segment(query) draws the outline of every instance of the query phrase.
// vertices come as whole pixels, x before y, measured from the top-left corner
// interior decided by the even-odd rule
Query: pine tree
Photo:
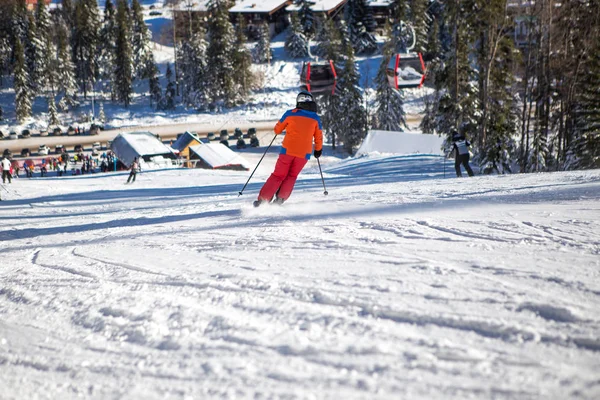
[[[577,77],[577,89],[573,90],[573,96],[572,125],[573,132],[571,137],[567,137],[566,147],[569,153],[565,168],[600,168],[600,92],[597,87],[600,80],[600,44],[597,39],[600,34],[600,14],[597,7],[591,3],[587,4],[572,4],[581,8],[578,10],[578,18],[570,20],[571,24],[578,22],[577,30],[571,25],[572,32],[580,32],[581,37],[573,38],[571,43],[583,53],[577,55],[581,63],[579,67],[580,72]]]
[[[75,15],[73,31],[73,41],[72,43],[76,68],[76,76],[85,98],[87,98],[88,85],[94,83],[98,77],[98,54],[99,30],[101,26],[97,0],[79,0],[75,5]]]
[[[302,32],[302,28],[299,21],[298,17],[295,13],[291,13],[291,24],[288,35],[285,42],[285,50],[288,55],[293,58],[300,58],[308,56],[308,41],[306,37]]]
[[[100,123],[103,127],[106,122],[106,117],[104,109],[103,103],[100,103],[99,108],[98,119],[99,125]]]
[[[208,8],[210,16],[208,23],[208,30],[209,44],[207,50],[207,63],[206,80],[210,86],[207,92],[209,98],[214,107],[218,107],[218,103],[223,102],[225,106],[230,106],[234,105],[238,96],[234,79],[233,52],[233,44],[235,40],[234,31],[233,27],[229,19],[228,4],[222,0],[210,0],[208,4]]]
[[[343,75],[340,84],[340,95],[341,99],[343,120],[345,128],[339,132],[339,136],[348,154],[352,154],[362,141],[366,135],[367,126],[366,125],[366,113],[362,93],[359,85],[360,77],[355,60],[353,47],[347,44],[345,53],[346,59],[344,64]]]
[[[25,44],[25,56],[29,80],[29,89],[28,94],[32,101],[36,97],[38,90],[38,83],[40,79],[41,70],[39,68],[39,60],[41,56],[39,47],[40,43],[37,36],[37,31],[33,14],[28,14],[28,28],[26,35],[27,40]]]
[[[148,78],[147,73],[148,58],[152,55],[152,51],[150,47],[151,34],[146,25],[139,0],[132,0],[131,9],[131,15],[132,25],[131,30],[132,54],[134,69],[134,75],[141,79]]]
[[[429,23],[430,17],[427,12],[429,1],[427,0],[411,0],[411,24],[415,31],[415,36],[416,42],[414,50],[416,52],[425,52],[427,46],[427,42],[429,27]]]
[[[342,109],[340,86],[339,81],[333,94],[327,93],[319,97],[318,102],[321,112],[323,130],[327,139],[331,143],[333,151],[336,149],[337,141],[337,137],[344,128]],[[343,59],[342,54],[342,42],[347,41],[341,37],[345,31],[336,27],[333,20],[328,19],[322,24],[323,28],[320,33],[318,38],[319,42],[317,49],[318,54],[327,60],[333,61],[337,70],[340,66],[340,61]]]
[[[403,96],[402,92],[392,89],[389,85],[386,72],[389,59],[394,53],[395,42],[393,38],[388,40],[383,49],[382,59],[376,79],[377,88],[375,101],[376,107],[374,128],[377,129],[392,131],[402,131],[407,127],[405,113],[403,107]],[[387,36],[390,37],[389,33]]]
[[[147,68],[145,73],[148,78],[150,99],[151,100],[151,104],[157,108],[160,104],[162,96],[162,91],[160,87],[159,78],[159,70],[154,59],[154,55],[150,53],[150,55],[147,59]]]
[[[195,33],[188,39],[183,41],[177,50],[178,77],[182,95],[183,102],[191,106],[202,110],[206,105],[207,101],[207,83],[204,78],[206,71],[206,58],[207,44],[204,38],[204,33],[201,29]]]
[[[366,0],[348,0],[344,9],[345,19],[346,23],[349,28],[349,40],[352,44],[355,54],[370,54],[377,50],[377,46],[376,39],[373,33],[375,25],[371,9],[368,5]]]
[[[233,48],[233,62],[236,67],[234,79],[236,85],[237,85],[240,96],[240,101],[244,101],[249,94],[254,78],[251,70],[252,60],[251,54],[246,45],[245,24],[245,19],[242,17],[238,17],[236,28],[236,39]]]
[[[472,22],[465,16],[473,16],[471,0],[447,3],[445,18],[446,22],[445,26],[450,29],[447,36],[451,39],[449,50],[443,57],[438,71],[435,76],[436,93],[433,98],[438,102],[432,105],[426,117],[430,124],[435,126],[435,132],[444,133],[449,137],[451,129],[455,128],[460,130],[472,143],[476,143],[479,110],[478,105],[478,86],[472,83],[477,80],[477,75],[469,60],[475,39],[471,30]]]
[[[311,7],[314,3],[308,0],[298,0],[294,3],[299,7],[298,14],[292,13],[292,23],[295,15],[299,19],[299,23],[301,30],[296,31],[302,33],[308,37],[312,37],[315,31],[315,19],[314,14]]]
[[[127,108],[131,102],[133,91],[132,85],[133,80],[132,52],[130,43],[129,14],[126,0],[118,0],[116,21],[117,25],[116,60],[114,72],[116,85],[113,89],[115,92],[115,98],[126,106]]]
[[[254,49],[254,59],[256,63],[271,63],[272,57],[272,52],[270,38],[270,31],[267,23],[263,22],[260,26],[259,37],[256,45]]]
[[[29,94],[30,89],[29,78],[25,58],[23,46],[20,39],[18,37],[15,44],[15,60],[14,75],[15,103],[16,115],[17,121],[21,124],[31,116],[31,109],[32,105],[31,98]]]
[[[341,32],[335,25],[334,21],[331,19],[327,19],[323,24],[323,29],[321,30],[317,39],[318,43],[315,53],[326,60],[336,60],[341,59],[342,51],[342,39]]]
[[[103,92],[109,91],[111,94],[111,99],[114,100],[114,90],[110,89],[117,86],[116,78],[114,74],[114,66],[116,62],[116,11],[111,0],[106,0],[104,12],[104,18],[103,25],[99,33],[100,37],[98,63],[98,67],[99,77],[103,85],[101,89]]]
[[[10,63],[11,55],[12,51],[9,39],[7,34],[6,37],[0,37],[0,87],[4,85],[3,78],[5,74],[8,69]],[[0,32],[4,36],[5,32]]]
[[[56,24],[58,47],[57,52],[56,79],[58,92],[62,92],[63,96],[59,102],[58,106],[63,112],[78,105],[76,98],[77,86],[75,75],[75,65],[72,61],[69,33],[65,25],[60,22]]]
[[[49,127],[54,126],[56,126],[60,124],[57,111],[55,102],[54,97],[50,96],[47,97],[48,107],[48,125]]]
[[[29,30],[29,14],[27,8],[26,0],[18,0],[13,3],[14,8],[12,13],[13,33],[13,37],[12,39],[16,47],[16,41],[18,38],[22,42],[27,39],[27,33]]]
[[[175,108],[175,84],[173,80],[173,74],[169,63],[168,62],[166,71],[167,87],[165,92],[163,108],[167,110],[171,110]]]
[[[42,92],[47,88],[50,70],[49,63],[54,56],[51,48],[52,44],[50,26],[50,17],[44,0],[38,0],[35,12],[35,20],[36,30],[35,39],[36,43],[35,50],[35,67],[36,71],[33,75],[35,78],[35,87],[38,87],[38,92]]]
[[[487,91],[489,98],[487,102],[488,112],[484,114],[488,118],[487,124],[489,128],[486,140],[479,150],[482,156],[480,163],[485,174],[495,171],[499,173],[512,172],[510,165],[512,160],[516,154],[516,145],[513,138],[518,133],[519,123],[519,114],[517,106],[518,102],[517,95],[513,90],[515,81],[513,67],[516,61],[514,57],[515,53],[512,39],[504,35],[500,41],[495,56],[494,67],[490,74]]]

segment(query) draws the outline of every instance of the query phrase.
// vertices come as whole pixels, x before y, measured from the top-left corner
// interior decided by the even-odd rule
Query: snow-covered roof
[[[129,132],[119,134],[113,141],[111,145],[111,149],[120,161],[127,165],[131,165],[135,157],[153,156],[160,155],[165,155],[172,156],[173,153],[171,148],[162,143],[155,135],[150,132]]]
[[[437,155],[442,153],[441,149],[445,138],[436,135],[426,134],[419,132],[400,132],[376,130],[370,130],[357,152],[357,155],[375,152],[383,153],[404,154],[433,154]]]
[[[237,2],[237,4],[229,9],[229,13],[268,13],[270,14],[282,8],[291,3],[291,0],[243,0]]]
[[[394,2],[393,0],[371,0],[367,2],[370,7],[387,7],[391,6]]]
[[[201,1],[193,2],[192,4],[188,4],[186,1],[182,1],[177,4],[172,8],[176,11],[201,11],[205,12],[208,11],[208,5],[209,1],[207,0],[205,1]]]
[[[317,12],[326,12],[328,13],[346,3],[347,0],[315,0],[313,5],[310,7],[312,11]],[[294,4],[287,7],[286,10],[290,12],[294,12],[299,10],[300,8],[299,6]]]
[[[230,149],[230,148],[219,143],[208,143],[195,146],[190,146],[190,151],[194,153],[212,169],[239,167],[240,169],[249,170],[251,165],[242,157]]]
[[[171,148],[172,148],[179,152],[183,150],[191,144],[193,143],[195,144],[200,143],[200,140],[196,135],[186,131],[186,132],[179,137],[171,146]]]

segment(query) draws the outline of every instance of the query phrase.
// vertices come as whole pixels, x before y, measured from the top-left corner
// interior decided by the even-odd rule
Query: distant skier
[[[320,158],[322,151],[323,139],[321,121],[317,113],[317,106],[311,93],[302,90],[297,97],[296,108],[285,112],[274,128],[275,135],[280,134],[285,130],[286,134],[282,144],[282,148],[275,167],[274,171],[263,186],[253,206],[257,207],[266,202],[270,202],[275,195],[274,203],[281,204],[289,198],[299,174],[309,159],[312,152],[316,158]],[[314,152],[312,151],[314,140]]]
[[[127,183],[131,183],[135,182],[137,171],[138,173],[139,167],[138,157],[135,157],[130,167],[131,172],[127,180]]]
[[[7,177],[10,184],[12,182],[11,169],[11,164],[10,160],[6,157],[5,156],[2,160],[1,164],[2,168],[2,179],[3,183],[7,183],[6,182]]]
[[[457,177],[461,177],[461,164],[463,165],[467,172],[469,176],[475,176],[469,164],[470,155],[469,152],[470,142],[461,134],[455,129],[453,129],[452,132],[453,149],[455,156],[455,168]]]

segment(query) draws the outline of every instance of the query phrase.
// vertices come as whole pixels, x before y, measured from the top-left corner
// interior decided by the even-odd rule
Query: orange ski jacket
[[[323,140],[321,120],[318,115],[314,112],[296,108],[296,109],[286,111],[274,128],[275,134],[280,134],[285,130],[286,134],[282,144],[281,154],[285,154],[297,157],[309,159],[312,153],[313,141],[314,139],[315,150],[322,150]]]

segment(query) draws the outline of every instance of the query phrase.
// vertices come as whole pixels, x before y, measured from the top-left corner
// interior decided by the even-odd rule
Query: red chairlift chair
[[[391,87],[395,89],[402,89],[419,88],[423,85],[426,75],[426,67],[421,53],[398,53],[391,57],[386,69],[386,73],[389,85]]]
[[[302,89],[310,92],[314,94],[318,94],[330,92],[331,94],[335,94],[335,88],[337,81],[337,74],[332,60],[324,63],[306,62],[303,65],[300,79]]]

